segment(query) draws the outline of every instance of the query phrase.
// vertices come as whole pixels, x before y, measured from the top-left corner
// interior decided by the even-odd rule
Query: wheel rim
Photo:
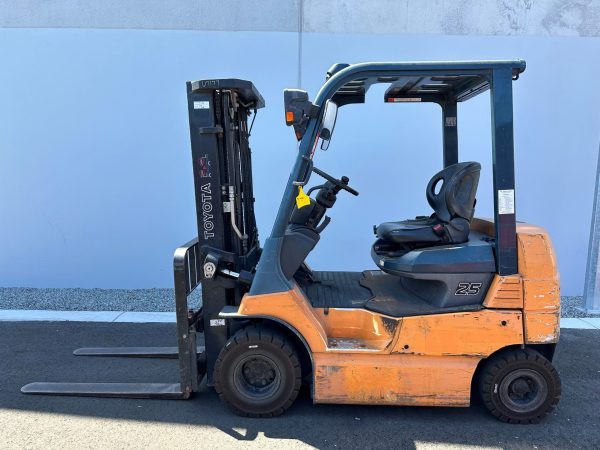
[[[282,378],[280,369],[277,365],[270,357],[260,354],[246,356],[236,364],[234,371],[234,383],[239,393],[248,398],[254,400],[266,399],[272,396],[279,388]]]
[[[499,388],[499,396],[504,405],[513,411],[521,413],[526,413],[534,411],[542,405],[547,397],[548,391],[548,386],[546,380],[539,372],[529,369],[518,369],[505,376],[501,382]]]

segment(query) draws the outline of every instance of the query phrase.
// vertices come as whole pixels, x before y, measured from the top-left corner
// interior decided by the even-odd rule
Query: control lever
[[[323,220],[321,222],[316,228],[315,226],[315,231],[319,234],[328,226],[331,221],[331,219],[329,216],[325,216]]]
[[[312,171],[319,175],[339,188],[345,190],[354,196],[358,196],[359,192],[349,186],[348,187],[349,177],[343,176],[341,180],[339,180],[319,169],[313,166]]]
[[[219,273],[236,279],[238,283],[250,286],[252,282],[254,276],[250,271],[241,270],[239,273],[228,269],[221,269]]]

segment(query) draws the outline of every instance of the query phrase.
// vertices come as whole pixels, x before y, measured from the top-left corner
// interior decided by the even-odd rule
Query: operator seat
[[[450,244],[460,244],[468,241],[470,229],[470,222],[473,216],[476,200],[476,193],[480,175],[481,165],[476,162],[463,162],[448,166],[433,176],[427,185],[426,194],[427,199],[434,212],[431,216],[396,222],[385,222],[374,228],[375,233],[379,239],[374,246],[374,250],[410,250],[416,248]]]

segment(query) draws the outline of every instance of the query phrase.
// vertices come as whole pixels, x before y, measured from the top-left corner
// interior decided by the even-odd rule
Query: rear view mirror
[[[328,100],[325,106],[325,110],[323,118],[322,125],[320,132],[320,138],[322,139],[321,148],[323,150],[327,150],[331,139],[336,122],[337,116],[337,111],[338,107],[336,103],[330,100]]]

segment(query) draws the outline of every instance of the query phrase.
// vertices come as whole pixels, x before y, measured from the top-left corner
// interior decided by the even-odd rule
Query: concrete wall
[[[314,97],[330,63],[343,61],[525,58],[529,68],[514,85],[518,218],[548,226],[558,251],[564,294],[578,294],[582,292],[598,144],[600,91],[594,82],[600,70],[599,2],[469,1],[390,2],[244,1],[54,1],[0,1],[0,145],[0,286],[65,287],[170,287],[172,250],[196,233],[184,81],[218,76],[253,79],[268,103],[259,113],[252,136],[259,230],[263,239],[267,235],[295,154],[295,138],[283,121],[282,88],[302,85]],[[309,261],[314,267],[356,270],[373,267],[369,254],[373,223],[428,213],[423,188],[441,163],[440,110],[432,105],[389,105],[382,103],[383,87],[375,87],[364,105],[349,105],[340,110],[338,125],[329,152],[319,152],[315,163],[330,173],[348,175],[361,197],[342,196],[332,214],[333,222]],[[481,161],[484,167],[478,198],[478,216],[492,215],[489,99],[486,94],[459,106],[460,159]]]
[[[164,29],[230,31],[290,31],[349,33],[380,33],[476,35],[598,36],[600,32],[600,2],[593,0],[364,0],[111,0],[98,1],[77,0],[0,0],[0,27],[50,27]]]

